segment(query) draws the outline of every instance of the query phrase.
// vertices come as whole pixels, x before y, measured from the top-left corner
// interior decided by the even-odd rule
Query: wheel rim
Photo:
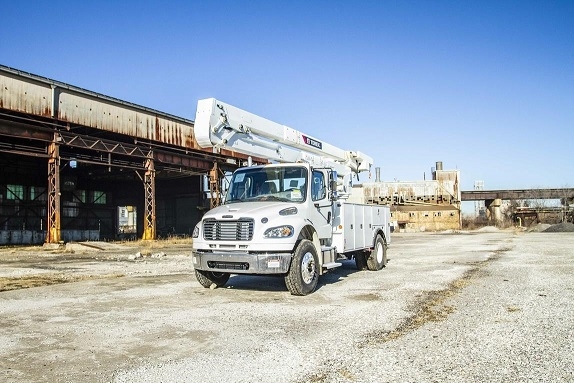
[[[311,283],[315,276],[315,263],[314,258],[312,253],[308,252],[302,257],[301,268],[301,274],[303,282],[307,284]]]
[[[384,261],[383,260],[384,253],[382,244],[379,241],[376,246],[376,258],[378,263],[380,264]]]

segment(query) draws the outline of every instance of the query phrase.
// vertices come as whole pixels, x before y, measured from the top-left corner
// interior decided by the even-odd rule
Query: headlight
[[[199,233],[200,229],[199,227],[200,223],[198,223],[195,227],[192,234],[192,238],[197,238],[199,237]]]
[[[267,238],[283,238],[290,237],[293,235],[294,231],[293,227],[288,225],[283,225],[285,226],[281,226],[268,229],[265,231],[264,236]]]

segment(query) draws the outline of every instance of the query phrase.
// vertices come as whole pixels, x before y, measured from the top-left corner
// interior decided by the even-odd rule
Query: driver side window
[[[312,196],[312,200],[315,201],[319,200],[324,199],[326,195],[326,191],[324,175],[322,172],[317,171],[313,171],[311,190]]]

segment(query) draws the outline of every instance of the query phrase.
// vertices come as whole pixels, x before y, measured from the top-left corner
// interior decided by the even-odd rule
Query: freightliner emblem
[[[304,135],[302,135],[303,141],[304,139],[305,144],[315,147],[322,150],[322,143],[319,141],[313,139]]]

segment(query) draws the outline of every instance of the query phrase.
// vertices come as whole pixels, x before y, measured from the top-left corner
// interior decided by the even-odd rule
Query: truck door
[[[324,171],[318,170],[313,170],[312,172],[310,190],[311,188],[311,206],[309,212],[309,217],[318,233],[320,239],[327,238],[331,238],[332,234],[332,205],[327,188],[328,180]]]

